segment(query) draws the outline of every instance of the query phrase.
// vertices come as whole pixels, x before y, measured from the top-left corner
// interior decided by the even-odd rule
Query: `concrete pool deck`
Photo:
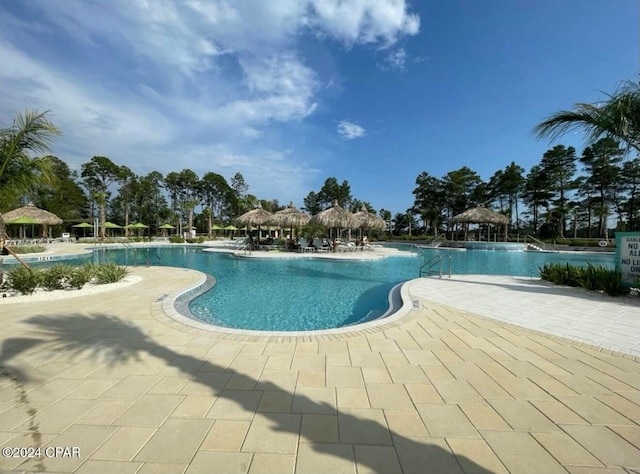
[[[419,303],[399,321],[344,333],[307,336],[244,336],[202,330],[176,322],[161,310],[165,301],[199,283],[202,274],[184,269],[138,267],[132,271],[141,281],[112,291],[60,301],[3,304],[0,360],[4,376],[0,378],[0,446],[41,449],[44,456],[47,447],[79,447],[79,457],[0,458],[0,471],[98,472],[351,473],[375,472],[502,473],[626,473],[640,470],[640,364],[630,351],[638,349],[638,329],[633,323],[634,308],[598,295],[568,294],[569,290],[539,284],[536,280],[473,276],[414,281],[407,286],[411,299]],[[604,350],[565,337],[603,336],[599,323],[583,324],[582,315],[606,313],[607,334]],[[608,318],[632,322],[617,332]],[[534,325],[527,329],[504,321],[510,314],[514,323]],[[629,353],[612,352],[614,343]],[[596,305],[603,303],[615,305],[605,310]],[[551,332],[561,326],[561,335]]]

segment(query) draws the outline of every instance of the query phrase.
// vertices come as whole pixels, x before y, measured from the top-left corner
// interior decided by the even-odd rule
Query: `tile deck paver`
[[[422,304],[400,320],[375,328],[328,336],[245,336],[205,330],[179,323],[164,314],[158,295],[176,294],[197,284],[201,275],[186,269],[134,268],[143,279],[134,285],[88,297],[75,297],[68,300],[0,305],[2,365],[14,378],[0,377],[0,438],[5,446],[80,446],[82,457],[27,460],[0,459],[0,469],[17,471],[86,472],[211,472],[212,465],[222,472],[328,472],[335,474],[362,472],[424,472],[425,464],[442,473],[526,472],[534,466],[537,472],[629,472],[640,469],[640,363],[628,354],[611,352],[616,327],[606,322],[606,350],[524,329],[433,300],[422,287],[440,285],[432,279],[410,294]],[[566,330],[558,314],[552,321]],[[469,280],[447,283],[468,285]],[[602,301],[591,301],[599,310]]]

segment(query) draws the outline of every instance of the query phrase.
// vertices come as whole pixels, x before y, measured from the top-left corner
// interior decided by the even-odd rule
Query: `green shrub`
[[[169,238],[169,242],[172,243],[183,243],[185,242],[184,238],[180,236],[175,235],[170,237]]]
[[[10,247],[13,252],[17,254],[41,253],[46,251],[46,247],[39,245],[24,245],[22,246],[12,246]]]
[[[589,290],[602,291],[611,296],[625,295],[628,291],[622,284],[622,275],[619,270],[611,269],[605,267],[601,265],[596,266],[589,264],[585,267],[579,267],[568,264],[559,264],[546,264],[539,269],[541,278],[554,283],[571,286],[579,286]]]
[[[123,266],[119,266],[112,262],[99,265],[96,270],[95,277],[99,284],[115,283],[121,280],[128,275],[129,269]]]
[[[69,265],[60,263],[40,269],[39,285],[48,291],[64,289],[68,287],[68,281],[73,271],[73,267]]]
[[[616,296],[628,293],[628,289],[623,286],[622,281],[622,273],[618,270],[613,270],[602,267],[596,274],[596,289],[602,290],[607,294],[611,296]]]
[[[554,283],[559,284],[576,287],[581,286],[582,272],[582,268],[568,264],[548,263],[539,269],[541,278]]]
[[[79,289],[83,288],[85,284],[91,281],[95,277],[97,266],[91,263],[87,263],[81,266],[74,267],[68,280],[68,286],[73,289]]]
[[[590,290],[596,290],[597,288],[598,276],[600,267],[596,267],[589,263],[587,267],[582,269],[580,277],[580,285],[584,288]]]
[[[196,238],[187,238],[186,241],[188,243],[203,243],[205,242],[205,238],[203,236],[199,236]],[[184,240],[183,241],[184,243]]]
[[[32,294],[38,286],[39,282],[39,272],[34,269],[30,270],[22,266],[19,266],[12,269],[8,272],[8,284],[9,288],[18,292],[24,295]]]

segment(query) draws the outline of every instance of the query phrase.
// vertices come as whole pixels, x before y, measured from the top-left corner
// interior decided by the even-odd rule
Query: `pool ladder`
[[[451,255],[444,256],[438,255],[432,258],[426,262],[420,267],[419,272],[419,276],[422,277],[424,273],[428,276],[437,275],[442,279],[443,271],[443,261],[446,260],[448,261],[448,273],[449,279],[451,276],[451,265],[452,259]],[[433,268],[437,266],[437,269]]]

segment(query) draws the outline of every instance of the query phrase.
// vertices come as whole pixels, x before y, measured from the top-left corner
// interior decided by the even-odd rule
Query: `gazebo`
[[[344,209],[338,204],[337,200],[333,200],[333,207],[327,209],[312,217],[310,221],[311,224],[319,224],[331,229],[348,229],[355,226],[355,219],[352,213]],[[332,246],[334,253],[336,248],[336,233],[332,236],[333,244]]]
[[[293,239],[293,227],[300,227],[309,223],[310,216],[299,210],[290,201],[288,207],[275,213],[269,222],[282,227],[290,227],[290,243]]]
[[[386,222],[381,218],[372,213],[368,212],[365,206],[362,204],[361,210],[353,214],[354,223],[360,230],[360,237],[362,240],[362,233],[363,229],[373,229],[386,230]]]
[[[6,213],[2,214],[1,219],[3,223],[22,223],[29,221],[29,223],[38,224],[42,226],[42,236],[47,238],[48,234],[47,226],[52,225],[59,225],[63,223],[62,219],[50,212],[39,208],[30,203],[26,206],[15,209]]]
[[[506,216],[483,207],[477,207],[475,208],[469,209],[451,218],[450,223],[459,223],[464,224],[464,240],[467,241],[469,224],[473,223],[478,224],[487,224],[500,226],[504,226],[504,239],[506,242],[507,234],[507,227],[509,220]]]
[[[273,214],[263,209],[260,203],[258,203],[257,208],[247,212],[240,216],[235,220],[242,225],[251,226],[258,226],[259,237],[260,239],[260,227],[270,221],[273,215]]]

